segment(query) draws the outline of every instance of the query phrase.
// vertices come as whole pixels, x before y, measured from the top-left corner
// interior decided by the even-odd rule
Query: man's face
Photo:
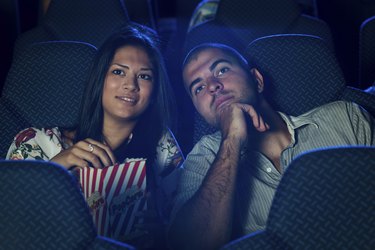
[[[210,125],[217,126],[217,118],[221,108],[234,103],[244,103],[253,105],[257,103],[258,97],[257,87],[255,81],[250,75],[250,67],[247,72],[239,63],[238,59],[218,48],[207,48],[193,54],[183,70],[183,78],[185,87],[189,94],[197,110]]]

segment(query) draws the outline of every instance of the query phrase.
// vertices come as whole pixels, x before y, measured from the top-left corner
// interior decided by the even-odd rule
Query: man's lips
[[[216,109],[217,109],[223,105],[224,105],[230,101],[230,100],[234,98],[233,97],[232,95],[219,95],[221,96],[217,96],[214,101],[214,105]]]

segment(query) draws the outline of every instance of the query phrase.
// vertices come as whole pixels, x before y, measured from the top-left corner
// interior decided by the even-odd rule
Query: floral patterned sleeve
[[[157,155],[155,167],[157,179],[159,207],[163,216],[165,220],[168,220],[170,214],[172,203],[174,199],[177,189],[177,185],[179,181],[181,169],[182,164],[184,160],[184,157],[180,148],[172,132],[169,129],[164,135],[159,142],[157,149]]]
[[[47,161],[53,157],[57,154],[62,150],[61,139],[61,134],[58,128],[45,128],[39,129],[31,127],[23,130],[16,135],[9,149],[7,154],[6,159],[15,160],[43,160]]]

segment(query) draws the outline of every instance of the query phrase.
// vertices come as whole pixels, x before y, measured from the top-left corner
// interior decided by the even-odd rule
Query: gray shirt
[[[294,117],[278,112],[286,123],[292,139],[290,145],[281,153],[280,162],[284,172],[290,162],[299,155],[304,152],[315,149],[333,146],[354,145],[363,145],[370,146],[374,145],[375,139],[373,118],[359,106],[353,103],[338,101],[316,108],[298,117]],[[237,186],[234,225],[236,234],[243,235],[259,230],[265,227],[272,200],[282,175],[267,157],[259,152],[253,151],[241,156]],[[191,198],[200,187],[208,170],[213,162],[219,149],[221,138],[220,131],[216,133],[202,137],[189,154],[184,163],[176,201],[172,214],[172,219],[180,207]]]

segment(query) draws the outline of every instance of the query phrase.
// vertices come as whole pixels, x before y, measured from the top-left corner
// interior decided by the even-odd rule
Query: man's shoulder
[[[216,131],[216,132],[202,136],[200,140],[196,143],[199,144],[204,144],[202,145],[210,144],[208,145],[215,144],[220,144],[221,140],[221,133],[220,131]]]
[[[335,101],[323,105],[316,108],[306,113],[306,115],[311,115],[315,116],[320,115],[325,115],[333,113],[335,114],[353,112],[353,110],[360,110],[360,106],[357,104],[353,102],[343,101]]]
[[[216,154],[219,148],[221,140],[221,133],[220,131],[216,131],[216,132],[202,136],[199,141],[195,144],[192,150],[189,154],[201,154],[202,152],[206,152],[210,151]]]

